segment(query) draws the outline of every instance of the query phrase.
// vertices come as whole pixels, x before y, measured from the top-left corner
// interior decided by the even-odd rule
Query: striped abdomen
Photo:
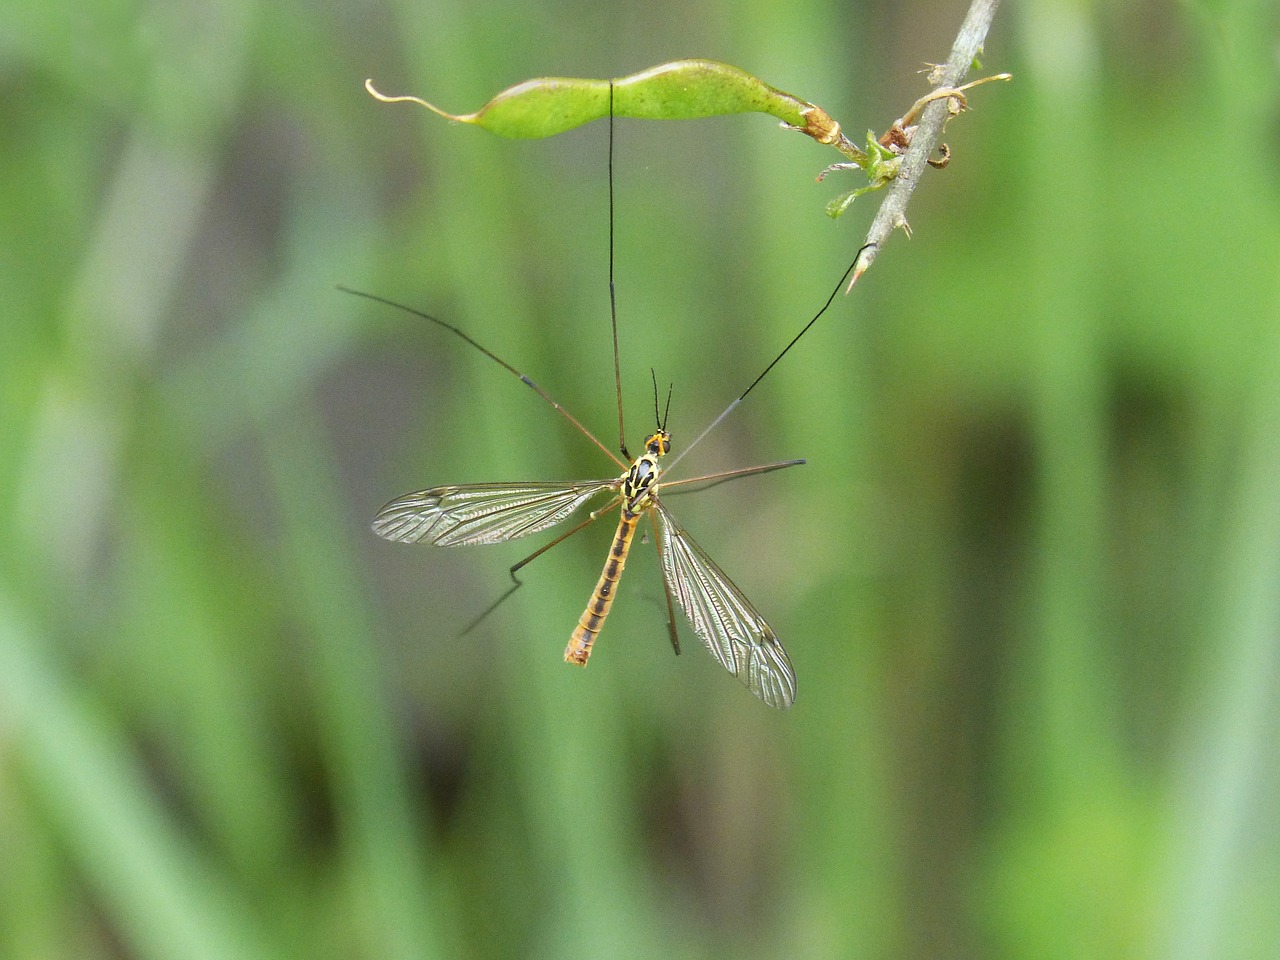
[[[640,514],[631,512],[624,503],[621,513],[620,521],[607,561],[589,602],[572,634],[565,652],[565,662],[586,666],[592,646],[601,629],[613,603],[617,585],[624,567]]]

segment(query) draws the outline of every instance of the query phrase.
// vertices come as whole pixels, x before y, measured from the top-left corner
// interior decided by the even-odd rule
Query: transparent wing
[[[668,587],[715,658],[756,696],[774,708],[787,709],[795,702],[796,679],[789,657],[774,632],[743,594],[674,519],[660,502],[656,501],[663,571]]]
[[[537,533],[565,519],[593,495],[616,486],[618,481],[489,483],[437,487],[404,495],[387,504],[376,515],[372,524],[373,531],[387,540],[410,543],[427,542],[437,545],[465,545],[502,542]]]

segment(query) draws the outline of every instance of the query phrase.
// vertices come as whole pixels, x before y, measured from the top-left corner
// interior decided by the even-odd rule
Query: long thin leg
[[[675,619],[673,599],[669,585],[664,574],[662,580],[667,607],[669,636],[674,651],[677,656],[681,654],[679,637]],[[655,511],[650,511],[650,518],[653,525],[660,572],[665,569],[661,532],[658,527],[657,517]]]
[[[609,286],[613,348],[619,431],[619,447],[624,459],[629,461],[633,459],[627,450],[625,433],[621,381],[615,279],[615,226],[613,168],[614,144],[614,86],[610,80],[609,91],[608,175],[609,217],[609,241],[608,260]]]
[[[672,488],[702,483],[707,485],[698,489],[707,489],[718,484],[743,477],[765,473],[807,463],[805,459],[794,459],[727,471],[674,481],[661,481],[661,489],[664,495],[668,494]],[[679,493],[694,492],[692,491],[675,491]]]
[[[668,465],[667,469],[671,469],[677,464],[735,409],[799,340],[803,337],[831,305],[846,280],[853,271],[862,252],[860,248],[858,255],[849,266],[823,305],[813,317],[734,401],[718,416]]]
[[[467,635],[521,587],[524,583],[515,575],[519,570],[552,548],[586,527],[617,505],[619,501],[616,497],[607,505],[591,513],[581,522],[566,532],[558,536],[509,568],[509,573],[514,585],[509,588],[496,600],[462,630],[461,636]]]
[[[595,521],[602,515],[609,512],[620,503],[620,498],[616,497],[602,507],[592,512],[581,522],[566,532],[558,536],[511,567],[509,573],[515,581],[515,573],[529,563],[544,553]]]
[[[507,370],[532,389],[620,467],[624,468],[629,465],[622,460],[563,407],[530,378],[473,339],[459,328],[427,313],[378,295],[339,285],[338,290],[398,309],[431,322],[453,333]]]

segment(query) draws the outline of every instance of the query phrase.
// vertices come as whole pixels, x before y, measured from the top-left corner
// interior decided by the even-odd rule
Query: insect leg
[[[690,490],[672,490],[672,488],[700,484],[696,489],[701,491],[722,483],[743,477],[765,473],[807,463],[804,459],[794,459],[745,468],[742,468],[674,481],[663,481],[662,486],[664,495],[673,495],[677,493],[694,492]]]
[[[669,636],[674,652],[677,656],[681,654],[679,637],[674,612],[674,603],[670,587],[664,575],[662,579],[667,608]],[[665,569],[661,531],[659,530],[656,513],[650,510],[650,518],[653,524],[660,571]]]
[[[566,532],[558,536],[509,568],[509,573],[514,585],[509,588],[462,631],[461,636],[466,636],[520,588],[524,584],[516,575],[519,570],[552,548],[595,521],[604,513],[612,509],[620,501],[616,498],[603,507],[591,513],[581,522]]]

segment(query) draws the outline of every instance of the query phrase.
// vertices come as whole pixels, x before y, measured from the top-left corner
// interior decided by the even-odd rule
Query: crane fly
[[[618,525],[604,568],[565,650],[565,661],[585,666],[611,607],[637,529],[646,512],[651,517],[668,601],[668,623],[676,650],[679,646],[670,603],[674,597],[717,660],[768,705],[788,708],[795,698],[795,676],[789,658],[773,630],[734,583],[676,521],[659,496],[659,488],[721,481],[803,463],[799,459],[663,484],[660,460],[669,452],[671,439],[664,422],[646,439],[644,452],[628,465],[613,457],[626,470],[616,478],[579,482],[482,483],[432,488],[398,497],[379,511],[373,522],[374,532],[391,541],[456,545],[503,542],[540,532],[564,520],[594,497],[608,493],[609,499],[570,534],[620,506]],[[513,567],[513,574],[533,556]]]
[[[448,546],[501,543],[536,534],[563,522],[595,497],[608,498],[577,525],[509,568],[514,584],[480,619],[523,584],[515,575],[524,565],[617,507],[618,524],[604,568],[565,649],[565,662],[585,666],[610,611],[638,527],[647,513],[652,524],[666,599],[669,637],[677,655],[680,651],[674,609],[678,604],[715,659],[767,705],[784,710],[794,703],[797,683],[791,661],[775,632],[744,594],[675,519],[659,495],[662,490],[700,484],[704,486],[802,464],[804,460],[789,460],[666,482],[661,461],[671,449],[671,435],[666,428],[668,407],[659,417],[657,380],[654,374],[655,431],[646,437],[643,453],[632,459],[625,444],[614,276],[613,145],[612,90],[610,86],[609,145],[609,280],[621,459],[531,379],[458,328],[438,318],[372,294],[341,287],[345,291],[401,309],[452,332],[525,383],[611,459],[622,472],[612,478],[572,482],[542,481],[479,483],[434,487],[397,497],[375,514],[372,531],[390,541]],[[824,313],[857,262],[856,258],[819,311],[750,385],[672,462],[672,467],[726,417]]]

